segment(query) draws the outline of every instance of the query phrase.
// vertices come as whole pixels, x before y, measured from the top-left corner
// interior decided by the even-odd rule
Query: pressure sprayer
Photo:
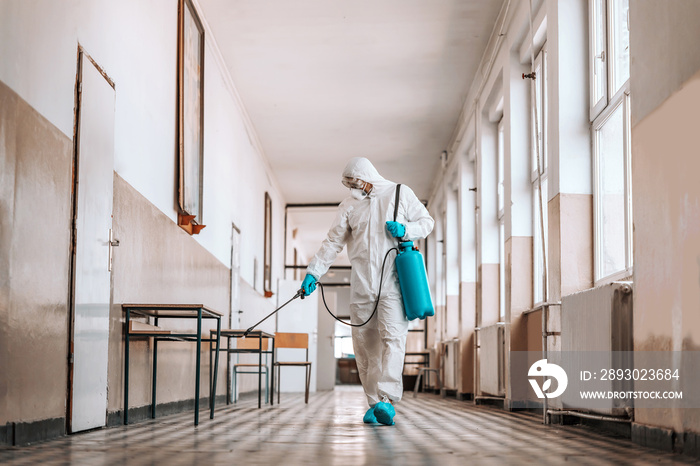
[[[384,276],[384,268],[389,254],[393,251],[397,252],[395,263],[406,316],[408,320],[421,319],[435,315],[428,283],[424,260],[418,248],[414,246],[412,241],[399,242],[398,248],[394,247],[387,251],[383,259],[380,276],[380,283],[373,312],[365,322],[357,324],[348,323],[339,318],[330,311],[325,299],[324,285],[320,282],[316,282],[320,288],[324,306],[331,316],[338,321],[352,327],[360,327],[366,325],[373,317],[378,307]],[[292,298],[256,324],[246,330],[244,337],[256,327],[294,300],[300,297],[304,300],[304,292],[301,288]],[[396,221],[398,212],[400,188],[402,184],[398,184],[396,188],[394,212],[394,221]]]
[[[434,316],[434,309],[431,298],[423,256],[411,240],[399,243],[399,250],[395,260],[395,268],[396,268],[406,316],[409,321],[418,318],[422,320],[429,316]],[[396,221],[399,203],[400,183],[396,188],[394,215],[394,221]]]

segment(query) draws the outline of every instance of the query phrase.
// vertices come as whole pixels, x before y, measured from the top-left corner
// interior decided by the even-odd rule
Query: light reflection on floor
[[[422,393],[415,400],[410,394],[397,406],[396,426],[366,425],[361,422],[366,408],[364,396],[360,388],[344,386],[333,391],[313,394],[308,405],[303,404],[303,395],[283,394],[281,405],[265,406],[259,410],[253,400],[218,408],[213,421],[203,409],[199,427],[193,427],[191,411],[130,425],[73,435],[27,447],[0,448],[0,464],[82,464],[86,465],[143,464],[187,465],[191,464],[336,465],[374,465],[555,464],[667,464],[675,462],[689,462],[685,457],[663,453],[640,447],[625,439],[616,439],[599,435],[581,427],[543,426],[539,417],[513,413]]]

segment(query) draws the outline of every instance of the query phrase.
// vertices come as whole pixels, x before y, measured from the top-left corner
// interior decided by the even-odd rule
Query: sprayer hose
[[[369,323],[377,311],[378,305],[381,295],[382,286],[384,277],[384,270],[387,258],[390,252],[395,251],[398,253],[398,248],[395,247],[388,250],[383,260],[380,277],[380,283],[376,301],[374,307],[373,311],[369,318],[364,322],[360,324],[353,324],[342,320],[332,313],[327,304],[325,298],[324,288],[322,282],[316,282],[320,286],[322,298],[324,306],[330,315],[336,320],[346,325],[353,327],[361,327]]]

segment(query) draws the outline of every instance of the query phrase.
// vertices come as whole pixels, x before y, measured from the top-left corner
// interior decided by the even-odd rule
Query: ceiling
[[[339,202],[348,194],[339,181],[347,159],[356,156],[368,157],[385,178],[410,185],[421,199],[427,200],[439,166],[440,154],[446,149],[456,125],[466,96],[504,0],[198,0],[203,16],[208,23],[278,181],[287,203]]]

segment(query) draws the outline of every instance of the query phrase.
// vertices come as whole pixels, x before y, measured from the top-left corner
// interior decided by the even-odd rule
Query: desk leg
[[[270,403],[272,407],[274,405],[275,371],[275,349],[274,345],[275,339],[271,337],[272,363],[270,369],[271,375],[270,373],[271,378],[270,387]]]
[[[261,408],[261,404],[262,382],[262,335],[260,335],[259,342],[259,362],[258,373],[259,377],[258,396],[258,408]]]
[[[211,408],[210,419],[214,418],[215,401],[216,397],[217,379],[218,372],[219,354],[220,339],[221,323],[221,319],[217,317],[217,327],[216,350],[214,369],[213,386],[211,396]]]
[[[226,369],[227,373],[226,386],[226,404],[229,405],[231,400],[231,385],[232,381],[231,366],[231,362],[230,345],[231,337],[227,337],[227,358]]]
[[[195,426],[197,426],[199,422],[199,394],[201,354],[201,334],[202,314],[202,310],[203,309],[199,308],[197,318],[197,333],[196,356],[196,374],[195,397]]]
[[[209,376],[208,380],[209,386],[209,394],[211,397],[212,389],[212,379],[213,375],[212,371],[213,367],[213,343],[214,345],[213,338],[211,332],[209,332],[209,352],[208,350],[209,356]],[[211,403],[210,401],[210,405],[211,407]]]
[[[126,308],[126,313],[125,340],[125,356],[124,393],[124,403],[123,407],[124,413],[124,425],[128,425],[128,400],[129,378],[129,335],[130,313],[130,309]]]
[[[152,418],[155,419],[156,417],[156,398],[157,376],[157,358],[158,338],[154,336],[153,341],[153,363],[152,386]],[[156,325],[157,327],[157,320]]]

